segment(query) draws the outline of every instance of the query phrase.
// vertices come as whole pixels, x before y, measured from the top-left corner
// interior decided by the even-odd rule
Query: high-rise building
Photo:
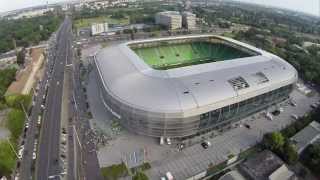
[[[167,27],[172,30],[181,28],[182,26],[182,17],[180,13],[176,11],[164,11],[166,12],[161,12],[157,13],[155,17],[156,23],[157,24],[163,25]]]
[[[182,26],[186,28],[187,29],[195,29],[196,27],[196,15],[190,12],[186,11],[182,13]]]

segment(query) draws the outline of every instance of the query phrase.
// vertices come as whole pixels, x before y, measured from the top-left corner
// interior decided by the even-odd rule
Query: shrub
[[[272,132],[274,133],[269,133],[264,135],[262,143],[263,146],[268,149],[274,152],[281,152],[283,146],[285,142],[285,138],[283,137],[281,133],[277,132]]]
[[[103,177],[105,178],[103,179],[110,180],[115,180],[119,178],[119,177],[123,177],[128,175],[128,171],[126,165],[123,163],[120,164],[112,165],[108,167],[101,168],[101,172]]]
[[[283,149],[282,156],[286,163],[287,162],[289,164],[295,164],[298,160],[298,154],[294,145],[288,141],[286,141],[285,145],[284,143]]]
[[[148,180],[148,177],[142,172],[137,172],[133,178],[133,180]]]

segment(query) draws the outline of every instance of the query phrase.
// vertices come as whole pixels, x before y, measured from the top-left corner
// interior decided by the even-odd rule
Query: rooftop
[[[168,15],[179,15],[180,17],[180,13],[177,11],[162,11],[164,12],[160,12],[157,14]]]
[[[277,156],[270,151],[266,150],[264,150],[264,151],[258,154],[257,154],[250,158],[240,165],[241,169],[254,180],[267,180],[269,176],[284,164],[284,162]]]
[[[320,138],[320,125],[318,122],[314,121],[313,121],[306,127],[293,136],[291,139],[295,144],[297,148],[299,154],[310,144],[311,144]]]
[[[249,45],[225,37],[209,35],[194,35],[192,36],[170,37],[166,38],[132,41],[125,43],[116,45],[112,45],[103,49],[96,54],[95,61],[97,65],[106,90],[121,102],[135,108],[154,112],[179,113],[186,117],[199,114],[199,110],[205,112],[247,99],[293,83],[297,80],[297,71],[290,64],[278,57]],[[167,40],[182,40],[188,38],[192,39],[218,37],[230,42],[244,47],[259,53],[260,55],[210,63],[182,67],[164,70],[157,70],[152,68],[135,53],[129,46],[135,43],[143,43]]]

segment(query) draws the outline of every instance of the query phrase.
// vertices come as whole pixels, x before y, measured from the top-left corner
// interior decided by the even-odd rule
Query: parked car
[[[170,138],[166,138],[167,144],[170,145],[171,145],[171,139]]]
[[[297,115],[293,114],[291,114],[291,117],[296,120],[300,119],[299,118]]]
[[[201,146],[205,149],[206,149],[211,146],[211,143],[209,141],[205,141],[201,143]]]

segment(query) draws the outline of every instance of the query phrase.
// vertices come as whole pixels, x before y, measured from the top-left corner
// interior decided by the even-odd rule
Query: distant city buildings
[[[127,4],[129,3],[133,3],[137,1],[135,0],[83,0],[79,2],[81,3],[75,4],[75,9],[78,11],[85,7],[91,9],[100,9],[112,7],[121,7],[129,5]]]
[[[97,35],[108,31],[108,23],[95,23],[91,25],[91,35]]]
[[[187,29],[195,29],[196,25],[196,16],[190,12],[188,12],[186,11],[181,14],[179,12],[175,11],[167,11],[163,12],[160,12],[156,14],[155,19],[156,24],[159,24],[165,26],[169,29],[173,30],[183,28],[181,27],[185,27]]]
[[[11,19],[14,19],[29,18],[41,16],[45,15],[46,13],[54,11],[54,8],[42,8],[40,9],[32,9],[24,11],[22,11],[18,13],[12,15],[7,18]]]

